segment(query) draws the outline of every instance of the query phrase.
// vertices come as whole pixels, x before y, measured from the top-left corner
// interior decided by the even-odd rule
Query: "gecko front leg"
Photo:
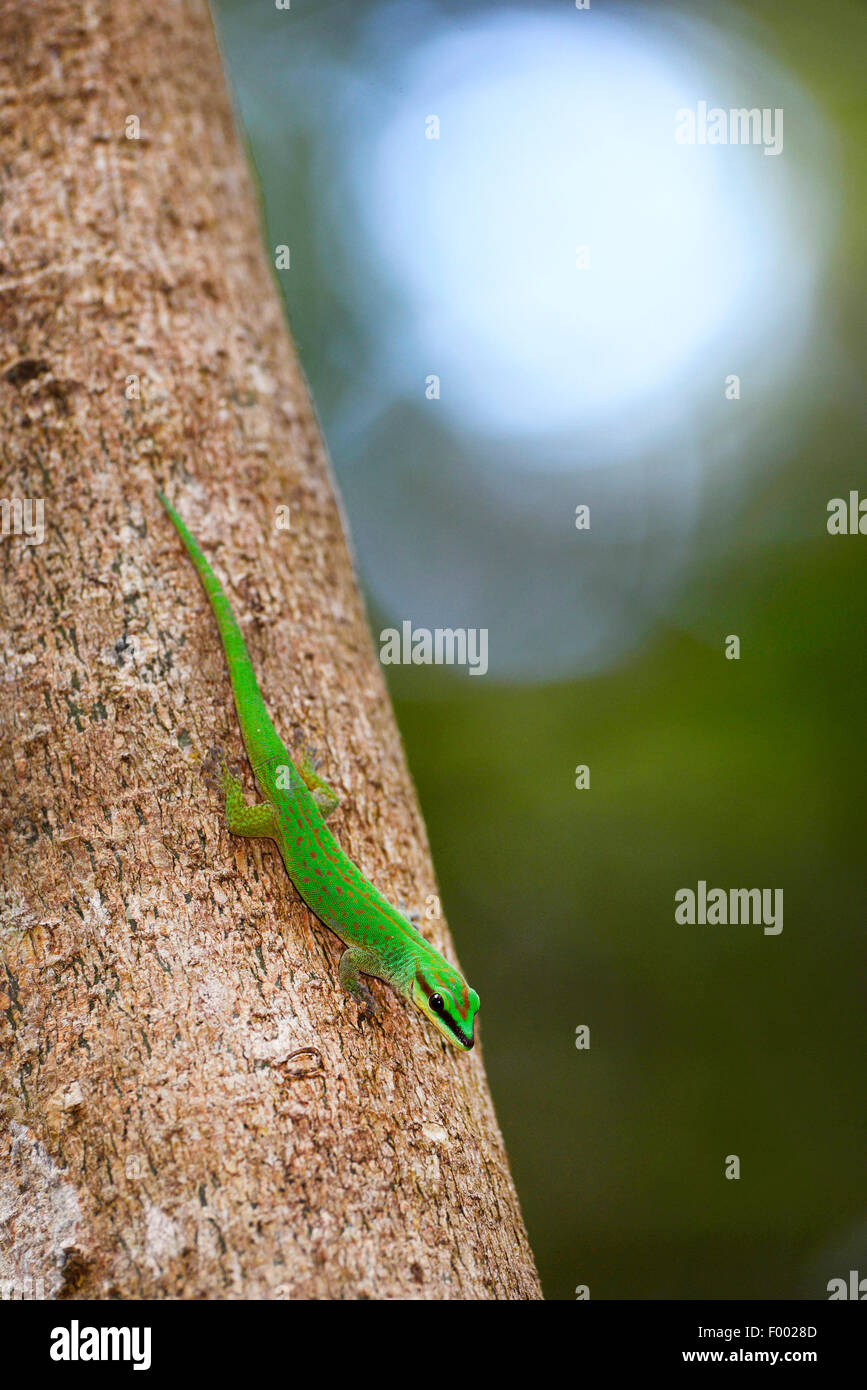
[[[368,986],[360,977],[360,972],[368,974],[375,972],[379,966],[379,961],[376,955],[363,947],[354,946],[346,949],[340,959],[338,972],[341,985],[353,996],[363,1017],[372,1018],[377,1014],[378,1010],[374,997]]]

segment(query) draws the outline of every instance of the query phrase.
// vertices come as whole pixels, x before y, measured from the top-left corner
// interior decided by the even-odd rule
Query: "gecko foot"
[[[299,763],[312,774],[318,773],[321,763],[321,758],[317,750],[308,744],[300,727],[295,726],[293,733],[293,747]]]
[[[337,794],[319,773],[321,760],[316,750],[305,743],[301,730],[296,727],[293,737],[293,757],[304,784],[312,794],[314,802],[323,818],[327,818],[339,805],[339,798]]]
[[[381,962],[374,952],[359,946],[347,947],[340,958],[338,974],[341,985],[352,995],[358,1009],[360,1018],[373,1018],[378,1011],[374,997],[366,983],[361,977],[361,972],[372,974],[381,969]]]
[[[223,764],[223,755],[219,747],[213,746],[208,751],[202,761],[202,775],[206,785],[211,790],[220,790]]]
[[[378,1014],[379,1010],[372,992],[366,985],[360,982],[360,988],[355,998],[360,1018],[368,1021],[374,1019]]]
[[[222,792],[225,788],[225,778],[227,774],[237,782],[241,781],[241,769],[233,765],[230,765],[222,749],[217,746],[212,746],[202,760],[202,773],[204,781],[210,790]]]

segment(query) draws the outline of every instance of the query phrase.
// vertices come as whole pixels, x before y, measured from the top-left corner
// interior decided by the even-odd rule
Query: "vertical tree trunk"
[[[364,1024],[336,981],[340,945],[298,902],[275,850],[228,836],[217,796],[204,785],[198,758],[215,742],[246,768],[223,659],[207,601],[153,490],[163,483],[210,554],[240,618],[274,723],[288,741],[300,726],[344,799],[334,822],[340,841],[391,899],[414,904],[436,890],[425,835],[355,585],[321,442],[271,280],[204,0],[56,0],[48,6],[0,0],[0,52],[3,58],[0,259],[2,498],[44,502],[44,539],[38,544],[38,513],[6,506],[0,547],[3,660],[0,1179],[0,1292],[53,1297],[538,1297],[538,1284],[479,1055],[457,1055],[383,986],[379,1020]],[[424,927],[450,953],[443,923]],[[292,509],[289,531],[275,524],[282,506]]]

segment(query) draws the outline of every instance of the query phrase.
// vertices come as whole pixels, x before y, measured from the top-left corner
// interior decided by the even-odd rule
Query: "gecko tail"
[[[274,745],[282,747],[265,708],[253,666],[242,634],[228,599],[200,546],[162,490],[157,489],[157,495],[178,533],[197,572],[212,607],[229,669],[237,709],[245,744],[253,762],[274,752]]]

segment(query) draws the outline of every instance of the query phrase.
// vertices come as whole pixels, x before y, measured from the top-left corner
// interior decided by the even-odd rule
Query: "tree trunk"
[[[381,1015],[367,1024],[336,982],[340,944],[298,901],[275,849],[228,835],[217,795],[203,783],[200,758],[215,743],[248,773],[213,617],[192,567],[154,494],[162,484],[211,556],[241,622],[272,718],[288,743],[301,727],[343,799],[334,824],[340,842],[392,901],[415,904],[436,891],[426,838],[356,587],[320,437],[260,243],[260,230],[204,0],[56,0],[48,6],[0,0],[3,201],[0,282],[3,541],[2,902],[0,1157],[0,1293],[64,1298],[538,1297],[538,1283],[478,1051],[467,1057],[447,1047],[416,1012],[375,982]],[[423,928],[449,955],[453,951],[443,922]]]

